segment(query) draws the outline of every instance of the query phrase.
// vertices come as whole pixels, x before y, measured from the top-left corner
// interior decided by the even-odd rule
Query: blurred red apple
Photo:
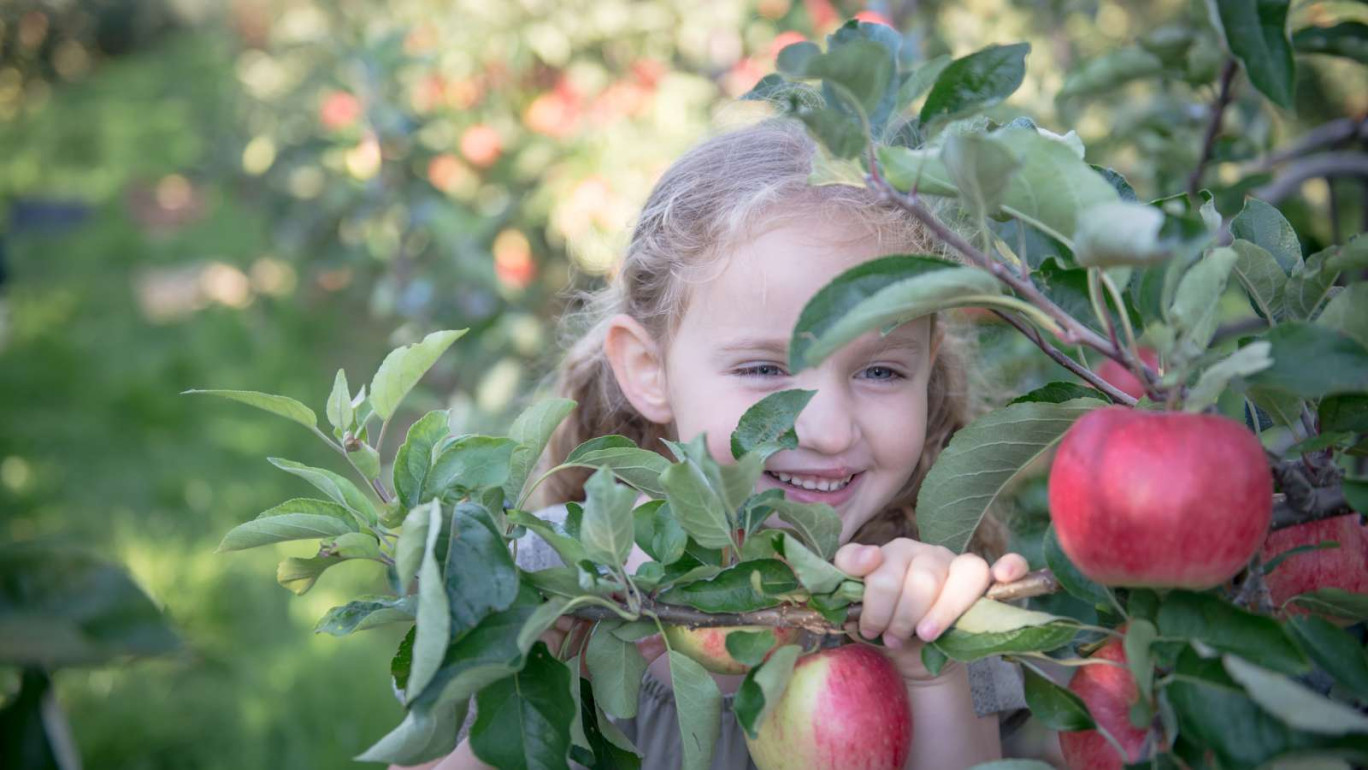
[[[1145,390],[1142,384],[1132,372],[1113,359],[1107,358],[1096,371],[1099,377],[1119,390],[1124,393],[1138,399],[1145,395]],[[1157,370],[1159,366],[1158,354],[1153,348],[1141,347],[1138,352],[1141,360],[1151,368]]]
[[[1114,406],[1097,409],[1080,418],[1065,434],[1054,459],[1049,478],[1049,498],[1052,522],[1064,553],[1085,575],[1104,585],[1206,589],[1226,582],[1244,567],[1266,537],[1271,518],[1273,481],[1261,443],[1244,425],[1224,417],[1199,414],[1152,412]]]
[[[1130,763],[1140,759],[1147,731],[1133,726],[1129,719],[1130,706],[1138,699],[1138,688],[1127,667],[1122,641],[1113,639],[1092,655],[1090,659],[1112,661],[1121,665],[1096,664],[1079,667],[1068,687],[1085,702],[1095,723],[1110,733],[1126,752]],[[1116,749],[1096,730],[1059,733],[1060,746],[1069,770],[1121,770],[1124,764]]]
[[[344,91],[331,91],[326,95],[321,103],[319,113],[320,121],[325,128],[331,131],[341,130],[353,126],[360,117],[362,109],[359,100],[351,93]]]
[[[493,128],[485,124],[477,124],[467,129],[462,135],[460,141],[460,152],[472,165],[482,168],[488,167],[498,160],[502,153],[502,140],[498,132]]]
[[[734,659],[726,648],[725,642],[727,635],[734,631],[769,631],[773,633],[775,641],[771,649],[796,642],[801,631],[796,628],[782,628],[757,626],[689,628],[684,626],[666,625],[665,636],[674,651],[680,652],[697,662],[710,672],[731,675],[745,674],[750,667]]]
[[[1338,547],[1291,554],[1267,574],[1265,579],[1275,605],[1280,606],[1295,595],[1324,588],[1337,588],[1356,593],[1368,594],[1368,526],[1361,524],[1359,515],[1353,514],[1303,524],[1273,532],[1269,535],[1260,552],[1265,562],[1295,547],[1316,545],[1325,541],[1338,542]],[[1294,612],[1304,612],[1294,606],[1288,609]]]

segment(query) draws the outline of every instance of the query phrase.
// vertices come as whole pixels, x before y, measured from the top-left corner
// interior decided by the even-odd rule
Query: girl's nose
[[[858,441],[860,433],[853,407],[845,390],[839,387],[825,385],[818,388],[816,394],[799,415],[795,425],[800,447],[827,455],[838,455],[848,450]]]

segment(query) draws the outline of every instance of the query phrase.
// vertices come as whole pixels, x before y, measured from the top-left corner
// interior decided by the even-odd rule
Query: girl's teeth
[[[850,481],[853,476],[848,476],[841,480],[835,480],[813,477],[802,477],[784,473],[775,473],[774,475],[782,482],[792,486],[814,491],[836,491],[845,487]]]

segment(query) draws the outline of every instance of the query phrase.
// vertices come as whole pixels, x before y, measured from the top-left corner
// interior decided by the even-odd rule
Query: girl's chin
[[[767,472],[761,476],[758,486],[761,491],[769,489],[781,489],[785,494],[786,499],[803,503],[824,503],[838,509],[852,500],[862,487],[866,480],[866,472],[856,473],[849,483],[840,489],[832,491],[810,490],[784,483]]]

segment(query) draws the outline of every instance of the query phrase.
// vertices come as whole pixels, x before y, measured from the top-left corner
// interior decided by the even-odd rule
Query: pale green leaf
[[[378,515],[373,503],[351,481],[329,470],[310,467],[294,461],[272,457],[267,460],[280,469],[306,480],[334,501],[354,512],[363,519],[365,523],[374,524],[378,519]]]
[[[434,501],[426,506],[427,517],[427,535],[422,562],[418,574],[419,585],[415,640],[413,645],[412,662],[406,692],[410,703],[425,689],[440,666],[451,635],[451,615],[443,581],[436,545],[442,531],[443,519],[440,502]]]
[[[671,509],[683,529],[691,535],[698,544],[706,548],[723,548],[733,545],[734,526],[722,501],[713,490],[698,465],[692,462],[681,462],[670,466],[660,477]]]
[[[576,403],[569,399],[548,399],[536,402],[520,414],[509,430],[509,438],[518,443],[510,459],[509,474],[504,486],[505,499],[515,501],[519,499],[529,475],[535,466],[552,434],[575,407]]]
[[[629,719],[637,716],[639,689],[648,664],[635,644],[621,639],[611,633],[611,628],[600,624],[590,637],[585,656],[590,672],[590,679],[595,699],[605,712],[619,718]]]
[[[357,526],[350,511],[341,505],[320,500],[304,498],[296,498],[269,509],[253,520],[239,525],[225,535],[217,550],[222,552],[246,549],[274,543],[293,540],[331,537],[357,531]]]
[[[616,483],[613,474],[608,469],[599,469],[585,484],[586,498],[580,530],[580,538],[590,558],[603,564],[614,566],[622,565],[630,552],[634,539],[633,505],[638,495],[636,489]]]
[[[286,418],[310,428],[315,428],[317,424],[316,414],[305,405],[294,399],[278,395],[249,391],[215,389],[205,390],[190,389],[182,394],[194,394],[211,395],[237,401]]]
[[[1224,655],[1223,662],[1226,672],[1244,687],[1251,698],[1262,707],[1296,729],[1327,735],[1368,734],[1368,718],[1351,707],[1331,700],[1284,675],[1263,668],[1234,655]]]
[[[326,412],[327,418],[332,426],[339,431],[345,431],[350,428],[354,415],[354,411],[351,401],[351,397],[344,369],[339,369],[336,375],[333,387],[326,404]]]
[[[681,737],[682,762],[680,770],[706,770],[710,765],[721,727],[720,720],[722,697],[713,678],[701,665],[679,652],[669,651],[669,658],[671,676]]]
[[[432,332],[419,342],[396,349],[385,358],[373,378],[370,389],[370,402],[375,412],[383,421],[392,417],[401,401],[436,361],[454,342],[465,334],[465,330],[449,331]]]

